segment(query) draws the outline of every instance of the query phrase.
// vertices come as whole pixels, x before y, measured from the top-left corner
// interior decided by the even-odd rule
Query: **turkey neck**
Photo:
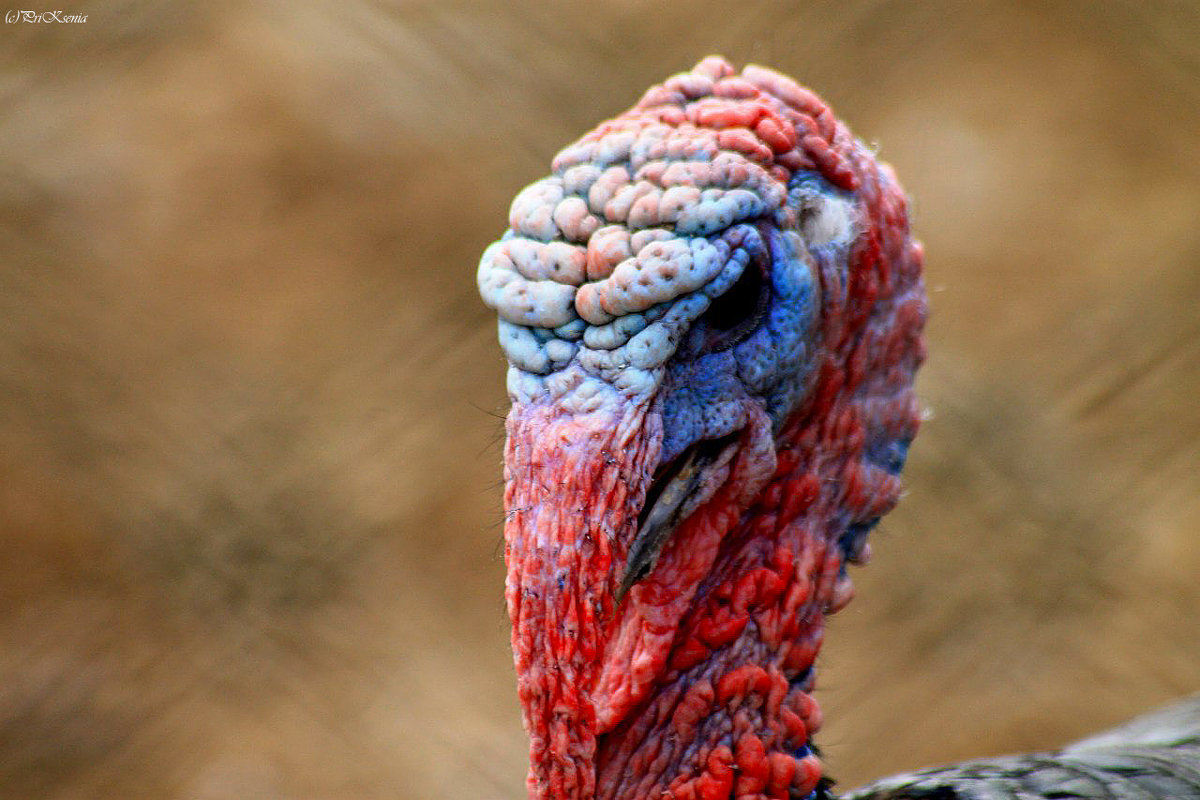
[[[618,602],[616,591],[652,475],[661,448],[661,421],[652,405],[608,405],[586,414],[568,414],[549,402],[514,405],[508,421],[506,524],[507,597],[520,702],[531,743],[528,788],[530,798],[631,800],[671,792],[678,797],[810,794],[820,778],[820,765],[808,744],[822,717],[810,694],[826,614],[844,605],[852,593],[843,568],[847,496],[861,504],[866,487],[847,464],[861,453],[863,438],[853,436],[854,416],[829,422],[809,414],[772,438],[769,420],[759,417],[747,428],[725,484],[674,532],[652,572]],[[744,487],[760,469],[764,436],[774,468],[749,497]],[[845,442],[841,452],[827,440],[839,437]]]

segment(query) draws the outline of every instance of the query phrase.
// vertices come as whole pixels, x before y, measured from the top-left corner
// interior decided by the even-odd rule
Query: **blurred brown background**
[[[977,754],[1054,745],[1200,687],[1200,227],[1200,9],[1194,2],[815,2],[399,3],[328,2],[186,4],[127,1],[71,6],[87,23],[0,27],[0,797],[10,798],[521,798],[525,748],[512,686],[501,585],[499,473],[503,368],[491,318],[475,297],[477,255],[503,229],[512,193],[545,172],[556,148],[635,100],[645,87],[713,52],[773,65],[817,89],[894,166],[913,196],[934,308],[921,390],[933,414],[912,452],[908,498],[875,537],[875,564],[858,573],[859,599],[833,623],[819,693],[830,722],[820,739],[843,786],[899,769]]]

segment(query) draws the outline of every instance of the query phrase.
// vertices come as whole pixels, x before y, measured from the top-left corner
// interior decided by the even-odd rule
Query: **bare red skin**
[[[921,333],[927,309],[921,282],[921,247],[909,236],[905,197],[887,167],[879,165],[814,95],[771,73],[749,83],[721,62],[704,61],[736,101],[705,117],[732,149],[764,159],[785,182],[793,169],[818,169],[831,182],[856,194],[863,228],[847,265],[816,262],[821,289],[818,365],[808,397],[774,438],[774,466],[767,481],[745,445],[724,486],[676,530],[653,571],[619,604],[614,598],[662,442],[662,423],[653,401],[613,401],[587,414],[570,414],[548,400],[514,405],[507,421],[506,522],[507,596],[519,693],[530,738],[529,796],[543,800],[777,798],[811,793],[821,776],[820,763],[803,747],[820,724],[820,713],[811,695],[811,668],[822,642],[825,616],[843,606],[852,594],[837,541],[850,524],[869,522],[890,510],[900,496],[900,478],[865,459],[868,431],[906,442],[915,435],[920,419],[911,377],[925,356]],[[673,91],[668,81],[620,119],[648,113],[662,120],[676,115],[660,96]],[[771,434],[765,415],[758,407],[742,443]]]

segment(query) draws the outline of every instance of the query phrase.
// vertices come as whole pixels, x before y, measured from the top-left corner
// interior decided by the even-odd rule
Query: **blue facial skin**
[[[861,556],[868,537],[872,530],[877,526],[879,519],[877,518],[865,523],[858,523],[849,525],[838,539],[838,545],[846,561],[857,561]],[[845,563],[842,563],[841,574],[845,575]]]
[[[865,453],[867,461],[894,475],[900,475],[905,463],[911,439],[901,439],[897,440],[880,437],[872,441],[868,442]]]
[[[662,463],[667,463],[697,441],[717,439],[735,432],[745,424],[745,403],[757,402],[767,411],[777,432],[808,390],[815,366],[816,330],[820,308],[819,267],[828,263],[845,263],[853,233],[825,242],[807,243],[793,232],[783,232],[767,221],[756,225],[761,247],[738,283],[760,281],[766,304],[759,311],[762,320],[731,346],[714,327],[713,312],[724,296],[696,321],[668,366],[660,394],[664,433]],[[804,209],[817,209],[824,200],[852,201],[852,197],[836,189],[815,173],[797,173],[789,183],[789,201]],[[754,313],[755,287],[741,286],[743,314]]]
[[[866,461],[894,475],[899,475],[905,463],[911,439],[894,440],[881,437],[867,443],[865,454]],[[878,524],[879,517],[866,522],[850,524],[838,539],[838,545],[846,561],[858,562],[862,555],[868,537]],[[844,562],[840,573],[845,574],[846,568]]]

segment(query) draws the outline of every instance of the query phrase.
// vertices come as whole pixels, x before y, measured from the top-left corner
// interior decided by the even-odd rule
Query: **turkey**
[[[509,363],[505,507],[506,596],[520,701],[530,742],[529,797],[544,800],[609,800],[821,797],[830,791],[813,740],[822,716],[812,694],[825,621],[854,596],[846,565],[868,561],[868,533],[901,497],[900,472],[921,418],[912,378],[924,357],[922,330],[927,312],[920,245],[910,236],[905,196],[890,167],[879,162],[816,95],[774,70],[711,58],[649,90],[635,106],[558,153],[549,176],[522,190],[511,205],[508,231],[482,255],[477,276],[481,297],[498,315],[499,340]],[[854,797],[1200,797],[1200,706],[1193,702],[1127,729],[1050,755],[983,762],[881,782]]]

